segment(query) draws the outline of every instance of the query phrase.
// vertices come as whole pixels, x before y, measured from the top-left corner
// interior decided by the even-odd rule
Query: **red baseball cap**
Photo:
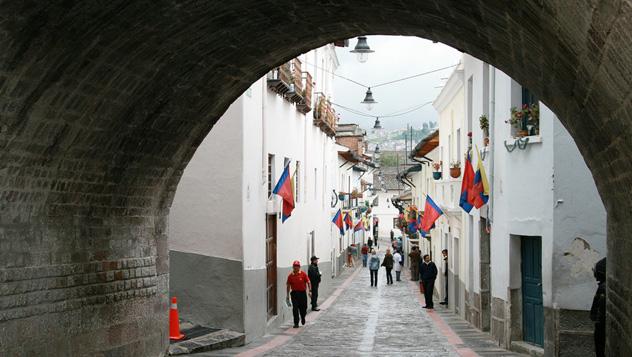
[[[297,260],[296,259],[293,263],[293,266],[301,266],[300,262]]]

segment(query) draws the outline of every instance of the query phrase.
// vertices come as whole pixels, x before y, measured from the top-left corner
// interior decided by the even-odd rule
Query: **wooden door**
[[[277,248],[276,215],[267,215],[266,224],[266,259],[267,281],[267,307],[268,319],[276,315],[277,315]]]
[[[522,260],[521,264],[523,312],[523,340],[543,347],[544,322],[543,309],[542,282],[541,251],[541,237],[527,237],[523,236],[521,239],[521,256]]]

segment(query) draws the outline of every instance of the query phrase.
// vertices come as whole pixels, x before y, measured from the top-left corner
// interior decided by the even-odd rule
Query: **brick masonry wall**
[[[493,1],[394,1],[372,2],[353,0],[302,2],[283,0],[250,2],[134,1],[113,0],[106,2],[6,2],[0,15],[0,274],[8,285],[0,295],[1,352],[17,350],[28,341],[45,341],[61,355],[94,355],[103,350],[140,355],[158,355],[166,349],[167,253],[166,218],[176,185],[193,152],[231,102],[271,67],[332,40],[367,33],[413,35],[444,42],[499,67],[538,95],[558,115],[575,140],[592,172],[609,215],[608,333],[619,338],[608,341],[611,355],[632,355],[632,316],[627,303],[632,299],[630,266],[632,223],[627,213],[632,211],[632,41],[632,5],[628,0],[572,2],[564,0]],[[122,262],[143,261],[140,281]],[[50,332],[60,324],[70,329],[65,334]],[[71,350],[81,341],[87,341],[85,349]],[[91,270],[108,263],[108,271]],[[51,270],[51,276],[36,275],[42,270]]]

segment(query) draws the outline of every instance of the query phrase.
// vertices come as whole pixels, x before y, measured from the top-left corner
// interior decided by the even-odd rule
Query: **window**
[[[268,198],[271,197],[273,189],[274,181],[274,160],[275,156],[272,154],[268,154],[267,172],[268,190]]]
[[[317,168],[314,168],[314,200],[317,200],[317,189],[318,185],[317,180]]]
[[[462,156],[461,153],[461,129],[457,129],[456,133],[456,137],[457,151],[456,150],[457,155],[456,160],[459,161],[460,161]]]
[[[522,87],[522,106],[527,106],[530,113],[534,113],[530,108],[535,105],[535,112],[538,113],[535,117],[531,115],[523,121],[522,130],[527,130],[529,135],[539,135],[539,102],[538,98],[531,92],[530,92],[528,88]]]
[[[473,111],[473,78],[472,76],[468,79],[467,90],[467,127],[468,131],[472,131]]]

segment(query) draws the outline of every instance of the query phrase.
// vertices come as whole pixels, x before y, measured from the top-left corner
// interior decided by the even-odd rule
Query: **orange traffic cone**
[[[169,315],[170,327],[170,340],[182,340],[185,336],[180,332],[179,319],[177,307],[177,302],[176,297],[173,297],[171,303]]]

